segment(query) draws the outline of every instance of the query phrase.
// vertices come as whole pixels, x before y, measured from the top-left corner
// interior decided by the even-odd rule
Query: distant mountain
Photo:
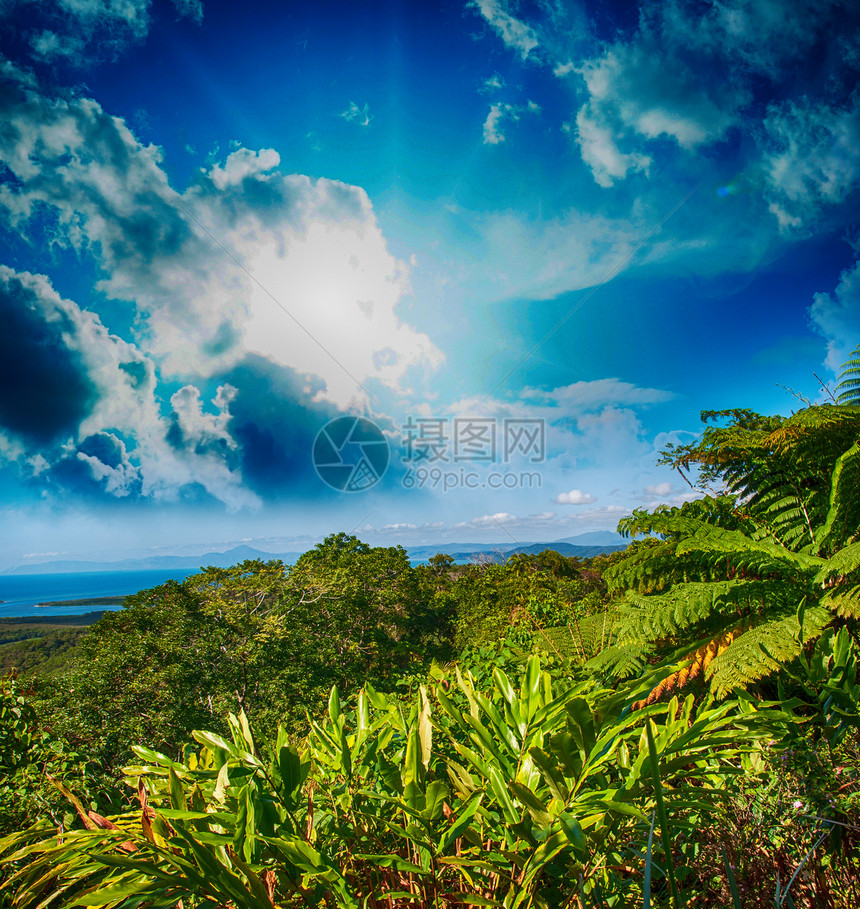
[[[279,559],[287,563],[293,563],[302,554],[297,552],[281,553],[270,553],[260,551],[242,544],[225,552],[211,552],[197,556],[156,556],[140,559],[130,559],[118,561],[96,561],[64,560],[30,564],[9,569],[3,574],[41,574],[159,570],[194,570],[209,566],[220,567],[230,567],[242,561],[259,559],[264,561]]]
[[[567,557],[586,558],[621,550],[627,547],[627,541],[613,533],[611,542],[594,541],[589,545],[577,545],[567,541],[523,544],[510,543],[488,544],[463,543],[437,546],[407,547],[410,560],[414,562],[424,562],[438,553],[449,554],[457,562],[462,563],[481,560],[499,564],[515,553],[537,554],[547,550],[555,551]],[[570,539],[576,540],[592,535],[584,534]],[[611,536],[602,532],[597,533],[601,535]]]
[[[267,560],[279,559],[288,565],[293,563],[303,554],[298,552],[276,553],[264,552],[242,544],[225,552],[210,552],[197,556],[155,556],[146,558],[111,561],[62,560],[18,566],[0,573],[5,574],[43,574],[161,570],[197,570],[203,567],[229,567],[246,560]],[[618,535],[605,531],[591,532],[553,542],[521,544],[511,542],[503,543],[459,543],[411,547],[406,547],[410,562],[425,562],[438,553],[450,554],[458,564],[481,560],[501,563],[513,553],[537,554],[545,550],[554,550],[567,557],[587,558],[625,548],[628,542]]]
[[[566,543],[581,546],[618,546],[624,549],[630,541],[614,531],[594,531],[584,533],[574,536],[558,539],[556,543]]]
[[[517,553],[536,554],[548,550],[555,551],[564,556],[569,557],[587,558],[622,550],[626,548],[627,543],[612,545],[576,545],[569,543],[558,541],[554,543],[542,544],[533,544],[516,548],[505,555],[509,556]]]
[[[520,544],[514,543],[499,544],[493,543],[466,543],[460,543],[420,546],[410,546],[406,548],[411,561],[424,561],[439,553],[450,555],[459,561],[465,559],[472,554],[496,553],[495,554],[510,552]]]

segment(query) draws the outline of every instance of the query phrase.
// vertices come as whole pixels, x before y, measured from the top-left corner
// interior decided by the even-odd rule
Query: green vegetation
[[[705,429],[696,444],[669,449],[662,457],[703,494],[679,507],[634,512],[619,528],[635,539],[626,551],[582,561],[550,553],[514,556],[503,565],[455,565],[447,555],[413,567],[400,547],[373,548],[346,534],[334,534],[287,569],[280,562],[247,562],[141,592],[91,626],[9,646],[20,661],[40,646],[53,655],[0,684],[0,853],[5,880],[0,898],[21,909],[70,906],[400,907],[848,907],[860,899],[860,650],[860,407],[853,394],[857,354],[841,379],[839,404],[809,406],[786,418],[740,410],[703,414]]]
[[[91,598],[87,598],[64,600],[54,600],[43,603],[37,604],[37,608],[42,606],[61,607],[101,606],[116,605],[122,605],[127,597],[123,596],[104,596]]]
[[[98,621],[104,612],[92,612],[81,615],[49,617],[0,618],[0,676],[15,670],[21,675],[48,674],[64,665],[67,654],[77,643],[88,627]]]

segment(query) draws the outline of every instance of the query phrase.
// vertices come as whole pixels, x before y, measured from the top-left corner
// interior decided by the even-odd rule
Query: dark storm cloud
[[[238,391],[230,404],[230,434],[239,446],[242,475],[248,487],[265,499],[280,499],[288,496],[305,497],[325,492],[325,488],[315,473],[311,458],[313,443],[318,432],[329,420],[343,414],[333,406],[324,402],[316,403],[311,399],[322,387],[318,380],[311,386],[290,369],[278,366],[261,357],[250,355],[224,379]]]
[[[75,433],[80,422],[90,411],[97,398],[97,392],[89,377],[86,366],[79,353],[69,349],[63,337],[70,327],[59,314],[47,320],[39,307],[37,294],[14,277],[0,275],[0,426],[32,443],[45,444]]]

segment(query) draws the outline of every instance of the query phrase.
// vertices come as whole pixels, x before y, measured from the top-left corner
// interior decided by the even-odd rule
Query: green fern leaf
[[[748,630],[735,639],[732,644],[711,662],[706,673],[710,679],[712,691],[717,698],[723,698],[737,688],[745,688],[775,671],[798,656],[801,650],[800,623],[795,612],[765,621]],[[832,615],[825,609],[818,607],[805,609],[803,627],[803,643],[819,637],[832,619]]]
[[[585,668],[594,673],[603,673],[616,680],[628,678],[640,672],[644,665],[647,653],[639,644],[629,643],[610,646],[594,656],[585,664]]]
[[[856,443],[840,456],[833,471],[831,484],[830,505],[825,524],[821,536],[821,546],[826,547],[837,546],[846,542],[860,530],[860,498],[856,492],[860,486],[860,443]]]
[[[860,345],[854,349],[848,361],[841,366],[840,381],[836,388],[838,395],[837,400],[840,405],[860,405]]]

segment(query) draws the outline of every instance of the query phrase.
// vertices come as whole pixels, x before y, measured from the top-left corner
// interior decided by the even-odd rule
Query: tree
[[[668,689],[704,672],[718,696],[761,679],[796,657],[807,642],[816,638],[833,622],[860,615],[860,408],[842,405],[810,406],[789,417],[765,416],[744,410],[702,414],[707,423],[720,418],[728,421],[726,426],[708,426],[698,443],[665,451],[662,459],[686,474],[697,466],[701,483],[723,483],[725,495],[712,494],[678,508],[659,507],[652,513],[638,511],[620,523],[619,531],[630,536],[658,534],[635,545],[606,575],[612,589],[625,592],[619,622],[620,642],[591,661],[593,667],[623,673],[635,670],[651,654],[686,648],[687,666],[664,684]]]

